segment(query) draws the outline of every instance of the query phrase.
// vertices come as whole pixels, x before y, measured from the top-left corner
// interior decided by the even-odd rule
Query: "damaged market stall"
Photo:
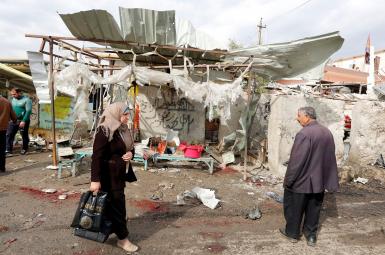
[[[221,124],[225,124],[231,117],[231,105],[237,100],[245,96],[244,90],[241,85],[245,76],[252,70],[254,76],[261,76],[269,80],[292,76],[302,73],[323,63],[337,50],[341,47],[343,40],[337,32],[286,43],[259,46],[247,49],[240,49],[228,52],[224,50],[213,50],[214,46],[203,43],[202,37],[209,43],[209,38],[201,35],[187,23],[175,23],[174,11],[160,12],[149,10],[120,8],[121,30],[110,13],[100,10],[94,10],[60,16],[75,37],[46,36],[40,35],[26,35],[27,37],[42,38],[40,53],[50,54],[50,74],[56,72],[55,79],[50,75],[51,102],[54,102],[54,92],[58,91],[76,97],[74,116],[80,120],[89,118],[86,100],[91,89],[98,89],[99,95],[98,116],[103,110],[103,101],[111,102],[122,99],[116,94],[127,94],[127,90],[133,86],[172,86],[181,96],[200,103],[208,110],[209,119],[213,119],[214,111],[220,112]],[[254,110],[249,110],[241,123],[242,129],[238,133],[238,149],[242,150],[247,139],[247,131]],[[210,73],[217,70],[228,73],[232,79],[219,84],[210,80]],[[91,42],[105,45],[105,47],[81,48],[67,41]],[[203,69],[204,78],[198,83],[191,78],[197,69]],[[254,95],[255,78],[254,83],[250,82],[249,94]],[[65,50],[71,52],[70,56],[59,55]],[[115,95],[110,93],[115,86],[119,89]],[[49,53],[45,49],[45,44],[49,43]],[[143,29],[142,24],[152,29]],[[55,45],[58,52],[52,52]],[[55,66],[54,57],[59,60]],[[69,61],[77,63],[68,66]],[[56,121],[52,113],[52,123]],[[52,133],[56,132],[53,124]],[[174,24],[185,24],[178,27]],[[55,158],[53,165],[58,164]],[[51,108],[53,114],[55,109]]]

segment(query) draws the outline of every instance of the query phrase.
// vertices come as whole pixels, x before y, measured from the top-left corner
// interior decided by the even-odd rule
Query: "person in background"
[[[351,125],[351,121],[352,121],[349,115],[345,115],[344,118],[344,134],[343,141],[344,141],[348,138],[350,137]]]
[[[10,121],[16,122],[17,119],[14,111],[13,111],[11,103],[5,98],[0,95],[0,172],[5,172],[5,162],[6,140],[6,133],[8,125]]]
[[[20,131],[22,138],[23,143],[21,153],[22,155],[26,154],[28,150],[29,138],[29,134],[30,116],[32,112],[32,100],[28,96],[24,96],[21,90],[17,88],[12,88],[10,92],[12,97],[12,102],[11,100],[13,111],[15,112],[17,119],[17,123],[9,122],[8,129],[6,135],[6,154],[11,155],[13,151],[13,145],[15,136],[18,130]]]
[[[315,246],[320,214],[325,191],[332,192],[337,191],[339,187],[337,167],[335,153],[335,144],[332,134],[329,129],[323,126],[316,121],[316,113],[313,107],[303,107],[298,110],[297,116],[297,120],[303,128],[298,132],[295,138],[283,184],[284,188],[284,214],[286,222],[285,228],[279,229],[280,233],[286,237],[290,242],[297,242],[300,237],[302,218],[303,222],[302,232],[306,239],[309,246]]]
[[[124,195],[125,182],[133,182],[137,180],[132,168],[130,161],[133,157],[135,153],[134,148],[134,142],[132,130],[127,125],[130,115],[130,107],[121,101],[110,105],[106,108],[100,119],[96,132],[93,147],[93,151],[91,167],[91,180],[90,191],[94,192],[103,191],[108,193],[107,197],[106,216],[112,223],[112,231],[117,235],[118,239],[117,246],[128,252],[134,252],[138,250],[138,247],[129,241],[126,218],[125,193]]]

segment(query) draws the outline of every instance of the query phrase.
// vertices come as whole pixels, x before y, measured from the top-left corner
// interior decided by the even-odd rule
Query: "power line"
[[[312,1],[313,0],[308,0],[304,2],[297,6],[293,8],[288,10],[289,11],[284,12],[281,14],[274,17],[273,18],[270,22],[269,25],[273,24],[277,19],[278,18],[279,18],[288,14],[295,11],[296,10],[302,7]]]

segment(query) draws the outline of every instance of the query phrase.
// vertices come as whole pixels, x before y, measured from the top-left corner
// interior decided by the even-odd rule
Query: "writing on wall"
[[[146,118],[146,122],[153,128],[171,129],[188,134],[191,130],[191,128],[195,120],[194,116],[197,114],[195,106],[187,99],[179,96],[174,89],[166,88],[158,89],[147,94],[146,100],[138,100],[140,104],[141,115]]]

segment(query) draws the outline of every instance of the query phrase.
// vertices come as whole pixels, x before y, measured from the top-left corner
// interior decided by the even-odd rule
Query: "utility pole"
[[[266,23],[264,26],[262,23],[262,19],[261,17],[259,25],[257,25],[258,29],[258,44],[261,45],[262,45],[262,29],[265,28],[266,28]]]

